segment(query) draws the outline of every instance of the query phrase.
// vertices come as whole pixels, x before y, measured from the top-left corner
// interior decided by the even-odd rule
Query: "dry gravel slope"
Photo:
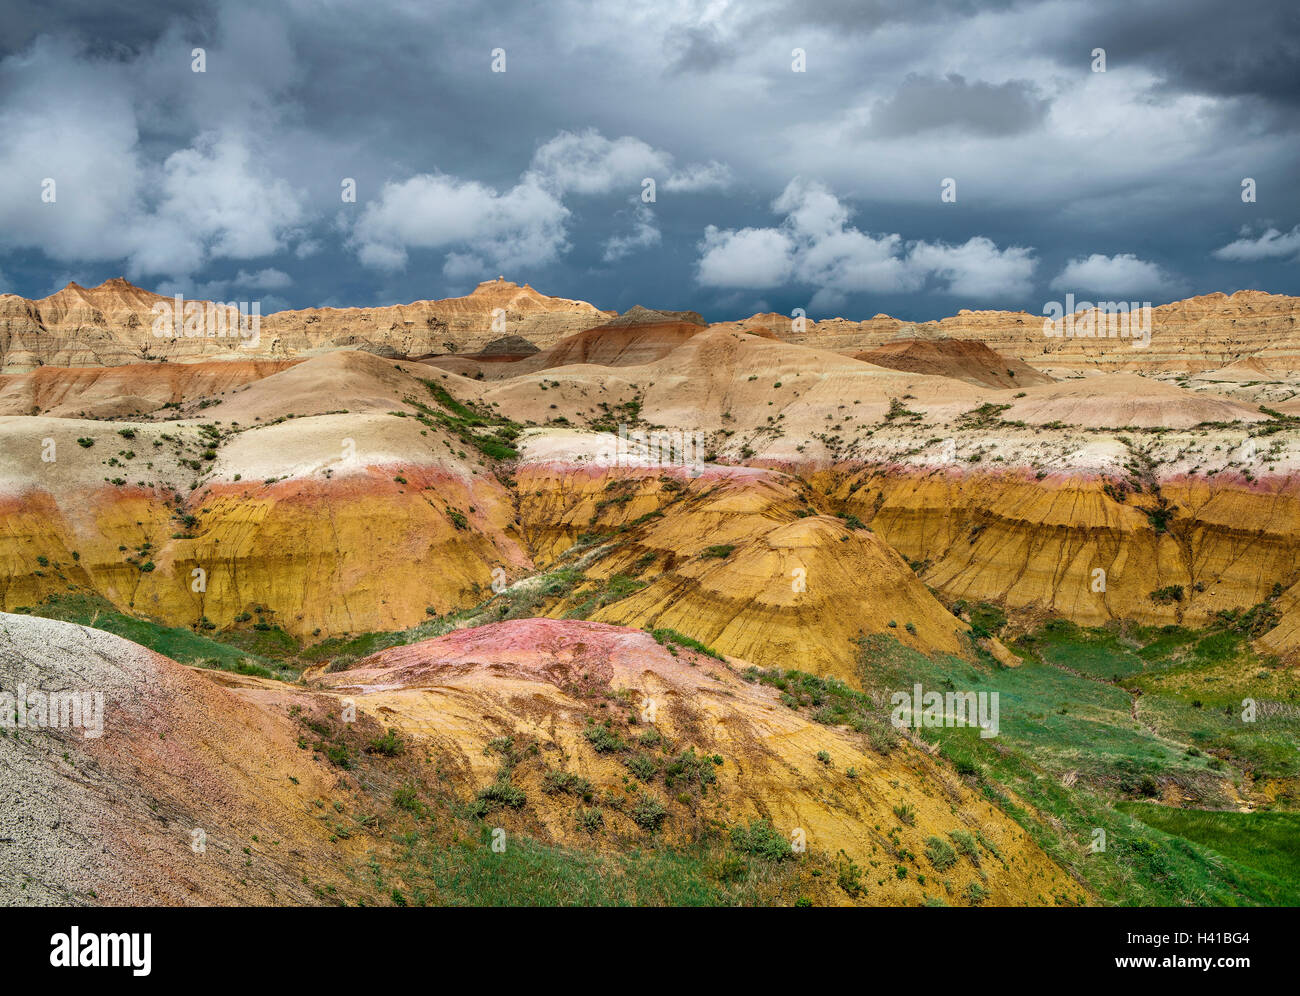
[[[214,679],[120,638],[91,628],[39,618],[0,613],[0,689],[86,692],[103,694],[102,736],[87,738],[85,727],[5,729],[0,746],[0,904],[269,904],[314,902],[314,892],[303,880],[332,883],[346,897],[359,895],[337,871],[338,854],[358,853],[355,844],[331,844],[328,829],[316,818],[313,800],[333,793],[337,775],[297,747],[298,729],[280,712],[256,707],[218,685]],[[205,832],[206,851],[200,854],[191,846],[195,829]]]

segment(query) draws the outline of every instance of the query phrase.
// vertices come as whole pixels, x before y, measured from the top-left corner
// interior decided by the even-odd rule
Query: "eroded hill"
[[[317,787],[307,805],[355,815],[364,829],[332,816],[331,836],[391,847],[367,820],[419,837],[375,887],[352,852],[319,857],[319,812],[302,821],[296,793],[247,812],[336,876],[302,876],[294,859],[269,857],[260,878],[239,877],[237,853],[206,887],[156,864],[133,875],[107,865],[95,874],[156,901],[391,901],[434,897],[462,872],[495,889],[479,837],[500,824],[534,856],[598,869],[584,889],[630,874],[626,861],[650,827],[672,862],[728,863],[725,842],[814,827],[826,882],[784,863],[736,881],[706,873],[708,901],[861,901],[831,878],[863,883],[867,902],[1166,901],[1167,894],[1125,878],[1147,843],[1092,872],[1083,857],[1090,826],[1137,832],[1114,798],[1251,810],[1291,805],[1300,777],[1289,734],[1300,648],[1300,395],[1280,336],[1266,358],[1226,350],[1219,367],[1107,369],[1099,352],[1087,377],[1055,353],[1041,370],[990,335],[840,343],[638,309],[619,319],[492,281],[460,315],[473,350],[430,349],[426,333],[346,342],[342,325],[274,346],[278,357],[120,363],[131,351],[63,352],[36,370],[0,378],[0,609],[13,613],[12,667],[43,639],[76,656],[100,637],[41,630],[35,617],[49,614],[131,633],[187,663],[226,669],[218,678],[113,645],[110,657],[176,694],[139,712],[130,737],[147,739],[149,717],[183,732],[207,722],[180,699],[259,731],[220,756],[251,788],[262,775],[236,752],[277,758],[274,777]],[[1009,705],[1004,740],[907,737],[888,753],[872,742],[892,693],[911,684],[997,689]],[[92,743],[75,763],[109,765],[134,798],[170,799],[177,827],[207,812],[181,785],[159,785]],[[1277,332],[1283,305],[1237,295],[1159,318],[1204,322],[1235,307]],[[1238,881],[1194,851],[1170,878],[1230,898]],[[662,748],[641,742],[641,706],[668,703]],[[972,857],[956,879],[915,858],[927,848]],[[84,304],[67,303],[58,322],[113,337]],[[58,785],[51,754],[23,757],[41,784]],[[47,894],[85,899],[84,881],[65,871]],[[978,814],[993,848],[963,848],[964,832]],[[344,697],[361,706],[362,727],[336,721]],[[1268,729],[1239,720],[1245,699],[1260,705]],[[437,812],[448,835],[423,833],[418,814]],[[133,801],[122,833],[150,828]],[[480,320],[505,300],[506,332]],[[463,846],[473,866],[447,866],[447,848]],[[155,837],[121,860],[149,864]],[[1283,887],[1253,880],[1240,899]],[[135,679],[103,674],[102,684],[123,690]],[[68,822],[83,840],[97,825]]]

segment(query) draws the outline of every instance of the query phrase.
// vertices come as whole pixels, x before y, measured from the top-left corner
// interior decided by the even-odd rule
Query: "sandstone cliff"
[[[173,306],[175,300],[140,289],[117,277],[91,289],[73,283],[47,298],[31,301],[12,294],[0,295],[0,373],[21,373],[40,366],[89,367],[168,360],[287,358],[338,348],[390,350],[401,356],[453,352],[476,352],[506,334],[519,335],[543,349],[577,331],[607,322],[615,313],[602,312],[586,302],[547,297],[530,288],[500,279],[481,283],[469,296],[373,308],[317,308],[260,315],[260,336],[218,335],[162,337],[154,334],[155,305]]]

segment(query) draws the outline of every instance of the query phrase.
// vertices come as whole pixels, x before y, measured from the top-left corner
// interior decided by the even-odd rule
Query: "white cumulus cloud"
[[[545,188],[533,174],[527,174],[513,187],[501,194],[481,183],[444,175],[420,174],[400,182],[386,182],[377,199],[367,205],[353,232],[358,255],[364,265],[385,269],[398,269],[406,265],[408,249],[446,250],[473,256],[503,270],[551,262],[566,248],[565,225],[569,212],[554,191]]]
[[[769,288],[791,283],[813,286],[812,306],[819,310],[837,306],[852,292],[896,293],[917,291],[933,280],[939,292],[982,298],[1028,293],[1036,263],[1032,249],[1017,247],[1000,249],[988,238],[975,237],[961,245],[907,241],[899,234],[870,235],[849,224],[851,212],[824,184],[796,178],[772,204],[773,211],[785,216],[778,227],[721,230],[709,225],[699,246],[697,281],[704,286],[738,289]]]
[[[711,225],[705,229],[697,271],[698,281],[705,286],[724,288],[764,288],[782,285],[792,274],[793,242],[783,231],[770,228],[753,228],[725,231]]]
[[[1216,250],[1211,254],[1217,259],[1236,262],[1249,262],[1272,258],[1296,255],[1300,259],[1300,225],[1285,234],[1275,228],[1270,228],[1256,238],[1242,237]]]
[[[1177,278],[1153,262],[1142,260],[1130,252],[1111,256],[1095,253],[1088,256],[1071,259],[1050,285],[1057,290],[1093,292],[1117,297],[1141,293],[1155,293],[1176,294],[1182,290],[1184,284]]]
[[[572,192],[583,195],[607,194],[621,187],[639,186],[643,178],[667,174],[671,168],[672,157],[668,153],[655,149],[643,141],[630,136],[609,140],[595,130],[590,129],[580,132],[561,132],[538,148],[533,158],[531,168],[545,185],[562,193]]]
[[[662,236],[655,219],[654,213],[646,204],[638,204],[634,212],[635,216],[632,229],[629,233],[612,236],[603,245],[603,258],[605,262],[614,262],[634,252],[654,247],[660,244]]]
[[[409,249],[445,250],[444,275],[459,279],[480,274],[486,269],[501,270],[551,263],[568,250],[567,225],[572,212],[565,202],[568,196],[598,196],[623,191],[640,196],[643,178],[665,177],[665,188],[688,193],[713,188],[728,181],[727,167],[716,162],[692,165],[674,173],[672,155],[630,135],[610,140],[594,129],[577,132],[563,131],[540,146],[516,184],[502,193],[482,183],[443,174],[423,174],[385,184],[376,200],[367,204],[352,231],[352,244],[364,266],[395,271],[406,267]],[[610,237],[602,246],[606,263],[660,243],[662,237],[649,206],[639,205],[631,232]]]

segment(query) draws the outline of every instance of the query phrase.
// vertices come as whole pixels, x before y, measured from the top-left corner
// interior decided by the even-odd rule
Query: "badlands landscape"
[[[718,323],[644,304],[620,314],[494,278],[463,297],[387,307],[286,311],[262,316],[256,336],[155,335],[162,297],[119,279],[34,300],[0,294],[0,646],[0,904],[180,904],[1295,905],[1300,899],[1300,298],[1254,291],[1198,296],[1152,309],[1148,342],[1065,334],[1039,314],[963,310],[939,322],[808,320],[767,313]],[[982,725],[952,715],[964,695],[980,701]]]

